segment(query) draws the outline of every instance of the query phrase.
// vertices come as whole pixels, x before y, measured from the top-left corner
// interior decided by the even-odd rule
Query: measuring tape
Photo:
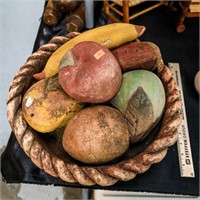
[[[182,120],[181,124],[178,128],[178,138],[177,143],[179,158],[179,162],[181,174],[181,177],[195,177],[193,162],[191,148],[189,134],[187,120],[185,106],[183,92],[182,84],[181,79],[180,68],[179,63],[169,63],[168,65],[172,72],[173,76],[176,81],[179,90],[180,90],[182,105],[181,113],[182,115]]]

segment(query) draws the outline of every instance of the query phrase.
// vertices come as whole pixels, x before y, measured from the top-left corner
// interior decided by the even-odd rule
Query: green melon
[[[124,114],[127,121],[132,138],[130,139],[133,143],[141,140],[145,138],[155,126],[161,117],[164,110],[166,100],[164,87],[161,81],[157,75],[150,71],[144,70],[132,70],[134,71],[127,72],[123,74],[123,79],[121,87],[115,97],[111,100],[111,104],[119,110]]]

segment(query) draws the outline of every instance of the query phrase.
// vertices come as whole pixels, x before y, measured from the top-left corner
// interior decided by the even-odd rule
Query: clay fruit
[[[65,126],[71,117],[79,111],[79,110],[83,108],[84,104],[73,99],[67,95],[58,83],[58,76],[53,76],[52,78],[46,79],[41,80],[32,85],[27,91],[24,96],[22,104],[22,111],[25,118],[28,124],[34,129],[42,133],[45,133],[53,131],[58,128]]]
[[[123,80],[122,85],[119,91],[115,97],[111,100],[111,104],[118,109],[125,115],[131,136],[131,142],[133,143],[141,140],[145,138],[149,134],[152,129],[158,122],[162,115],[165,105],[165,91],[162,83],[158,76],[152,72],[147,70],[132,70],[134,71],[127,72],[123,74]]]
[[[122,79],[122,75],[121,70],[119,64],[111,52],[106,48],[100,44],[95,42],[89,41],[85,41],[87,42],[82,42],[76,45],[66,53],[61,62],[59,68],[59,82],[64,90],[68,94],[75,99],[79,101],[91,103],[96,103],[105,102],[111,99],[118,91],[120,87]]]
[[[129,146],[129,141],[130,137],[127,125],[123,116],[118,110],[109,106],[100,105],[96,105],[91,107],[85,108],[73,117],[69,122],[64,132],[62,143],[64,148],[69,155],[78,160],[85,163],[90,163],[95,164],[104,163],[119,157],[124,154],[127,150]]]
[[[156,68],[161,60],[161,53],[159,47],[155,44],[151,42],[133,42],[120,46],[111,51],[118,61],[121,67],[124,72],[137,69],[141,69],[152,70]]]
[[[48,78],[58,73],[58,67],[60,62],[64,55],[69,49],[74,47],[77,44],[84,41],[92,41],[97,42],[101,44],[107,48],[110,49],[114,48],[126,43],[134,40],[138,38],[144,33],[146,28],[143,26],[136,25],[128,23],[111,23],[113,24],[109,24],[91,29],[80,34],[59,47],[51,56],[48,60],[45,67],[43,71],[34,75],[35,78],[38,79]]]

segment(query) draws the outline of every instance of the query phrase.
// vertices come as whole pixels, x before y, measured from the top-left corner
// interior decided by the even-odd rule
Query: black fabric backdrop
[[[159,46],[165,63],[173,62],[177,62],[180,64],[183,89],[190,137],[195,174],[195,178],[181,178],[180,173],[177,148],[176,144],[169,148],[167,155],[160,163],[152,165],[150,169],[143,174],[139,175],[133,180],[126,182],[117,182],[114,186],[104,187],[95,186],[89,187],[85,187],[78,184],[66,183],[59,179],[48,175],[42,170],[36,167],[23,151],[19,145],[13,133],[12,132],[6,148],[1,157],[1,169],[3,180],[8,183],[28,183],[61,186],[95,189],[101,189],[125,191],[138,191],[153,192],[171,194],[179,194],[197,196],[199,195],[199,96],[194,87],[194,78],[199,69],[199,18],[186,18],[185,20],[186,30],[182,33],[176,33],[176,26],[178,18],[180,13],[178,4],[175,4],[178,8],[177,12],[172,11],[163,6],[156,9],[133,20],[132,23],[146,26],[146,33],[139,39],[153,42]],[[32,52],[37,51],[38,47],[46,43],[55,35],[63,35],[67,34],[65,26],[67,16],[66,15],[56,27],[47,27],[42,20],[38,32]],[[101,11],[102,2],[98,2],[95,8],[95,27],[100,26],[108,23],[108,22],[105,16]]]

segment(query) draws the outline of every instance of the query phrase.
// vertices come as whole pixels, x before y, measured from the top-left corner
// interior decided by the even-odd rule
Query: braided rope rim
[[[172,146],[177,140],[178,134],[177,129],[181,122],[181,106],[180,93],[171,72],[167,66],[161,61],[157,69],[157,73],[165,87],[166,95],[166,107],[160,130],[154,141],[143,151],[137,155],[127,160],[122,161],[116,164],[105,166],[97,166],[93,167],[87,166],[82,166],[72,163],[67,163],[63,160],[55,156],[52,156],[36,137],[31,129],[23,117],[21,107],[23,95],[33,80],[32,75],[37,72],[41,71],[48,59],[54,51],[79,33],[74,32],[69,34],[65,37],[61,36],[55,37],[46,44],[40,47],[37,52],[33,53],[19,70],[12,82],[9,91],[7,101],[7,116],[11,127],[20,145],[26,154],[30,157],[34,164],[47,173],[51,175],[59,178],[66,182],[73,183],[78,183],[82,185],[89,186],[97,184],[101,186],[110,186],[114,184],[118,181],[127,181],[133,179],[138,174],[143,173],[149,169],[152,164],[160,162],[166,155],[168,147]]]

